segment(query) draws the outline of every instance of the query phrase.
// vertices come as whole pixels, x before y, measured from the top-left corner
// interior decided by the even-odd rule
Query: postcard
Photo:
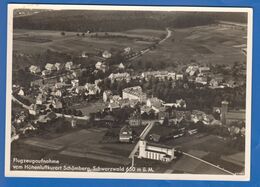
[[[196,180],[222,180],[243,181],[250,180],[251,95],[252,57],[252,8],[149,6],[131,6],[20,4],[8,4],[8,15],[7,73],[5,175],[9,177],[97,178],[139,179]]]

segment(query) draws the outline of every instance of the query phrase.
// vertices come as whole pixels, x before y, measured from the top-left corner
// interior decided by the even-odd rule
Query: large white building
[[[123,99],[136,100],[138,100],[140,102],[146,102],[147,97],[145,93],[142,92],[142,88],[139,86],[134,86],[136,87],[131,87],[123,89],[122,91],[122,95]]]
[[[115,80],[119,81],[126,80],[128,82],[129,82],[131,78],[129,73],[123,72],[125,73],[111,73],[108,78],[112,81],[110,82],[114,82]]]
[[[163,145],[157,144],[153,144],[149,143],[144,140],[140,140],[139,143],[139,153],[138,158],[144,158],[148,159],[157,160],[165,162],[169,162],[176,158],[175,155],[175,149],[171,147]]]

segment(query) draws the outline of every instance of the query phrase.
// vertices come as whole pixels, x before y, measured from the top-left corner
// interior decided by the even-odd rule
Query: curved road
[[[164,38],[158,42],[158,45],[163,43],[169,38],[172,36],[172,31],[168,29],[170,28],[166,28],[167,34],[165,37],[166,38]],[[133,60],[138,57],[142,55],[151,51],[151,49],[144,49],[146,50],[141,50],[140,53],[138,53],[134,56],[128,59],[129,60]]]

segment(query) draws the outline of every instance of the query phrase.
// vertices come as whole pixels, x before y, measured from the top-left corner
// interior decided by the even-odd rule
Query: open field
[[[189,63],[194,62],[205,64],[230,64],[236,62],[236,61],[241,62],[245,61],[245,57],[242,53],[241,48],[235,46],[246,44],[246,31],[238,30],[234,30],[226,28],[220,28],[212,25],[208,26],[193,27],[182,29],[177,29],[171,28],[173,35],[155,49],[138,58],[134,59],[137,61],[142,60],[140,61],[154,62],[152,61],[163,62],[181,64],[185,64]]]
[[[161,34],[165,34],[165,31],[158,31],[148,30],[146,35],[146,31],[140,32],[126,32],[116,33],[118,32],[108,33],[108,34],[113,36],[121,36],[119,37],[101,37],[106,34],[102,33],[98,33],[99,37],[94,37],[94,35],[96,34],[91,34],[93,37],[90,36],[77,36],[77,32],[66,32],[64,36],[61,35],[61,31],[31,30],[14,30],[14,51],[31,54],[39,53],[43,52],[48,49],[60,52],[71,52],[80,54],[84,51],[90,53],[94,53],[100,50],[110,50],[111,48],[123,50],[126,47],[131,47],[134,51],[138,51],[142,49],[147,47],[152,44],[153,40],[158,39]],[[145,41],[140,40],[142,37]]]
[[[227,170],[235,173],[239,173],[243,170],[243,166],[238,163],[230,162],[226,159],[225,161],[222,156],[232,155],[239,152],[239,151],[227,145],[227,140],[226,140],[217,136],[211,135],[204,135],[198,134],[191,136],[185,136],[178,139],[167,142],[168,145],[176,146],[180,146],[181,150],[192,155],[202,159],[213,164],[221,167]],[[176,170],[181,171],[179,170],[187,171],[187,168],[185,168],[185,164],[178,164],[178,162],[185,163],[190,166],[192,165],[194,166],[191,173],[204,173],[205,168],[198,164],[196,168],[192,163],[195,162],[197,163],[198,161],[191,158],[187,158],[187,156],[185,156],[178,161],[177,162],[177,166]],[[180,170],[181,165],[184,167]],[[190,163],[187,163],[189,160],[192,162]],[[174,169],[175,165],[171,168]],[[216,170],[211,170],[214,171]]]
[[[131,161],[127,158],[135,144],[126,144],[123,146],[119,143],[101,143],[102,140],[107,130],[106,128],[90,128],[88,129],[83,129],[76,131],[65,133],[60,136],[53,138],[48,139],[39,137],[34,137],[18,140],[19,144],[23,146],[23,152],[18,149],[13,152],[11,156],[18,156],[22,158],[30,157],[29,154],[32,149],[36,149],[38,153],[35,157],[44,158],[48,158],[52,157],[57,158],[62,157],[62,158],[66,157],[69,159],[70,157],[75,158],[90,160],[95,160],[101,162],[97,165],[102,166],[104,162],[117,165],[128,165]],[[26,151],[28,148],[29,152]]]

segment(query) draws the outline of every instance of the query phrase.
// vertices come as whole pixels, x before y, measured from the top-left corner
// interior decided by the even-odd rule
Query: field
[[[185,152],[202,159],[213,164],[221,167],[231,172],[238,173],[242,172],[244,165],[242,165],[238,162],[231,162],[226,159],[224,161],[223,157],[226,158],[226,156],[235,154],[240,152],[239,151],[227,145],[227,140],[217,136],[209,135],[197,134],[197,135],[182,137],[175,140],[177,141],[168,142],[168,145],[177,146],[181,146],[181,149]],[[187,171],[186,165],[189,166],[193,165],[194,168],[189,167],[192,173],[204,173],[207,168],[212,168],[197,160],[187,157],[185,154],[173,167],[173,169]],[[222,171],[215,168],[213,168],[212,171],[220,171],[216,174],[221,174]],[[197,166],[192,163],[196,162]],[[208,171],[205,173],[212,173]]]
[[[140,57],[135,59],[137,61],[141,60],[142,61],[152,62],[157,61],[158,63],[163,62],[169,64],[173,63],[182,65],[188,63],[195,62],[203,64],[230,64],[236,62],[244,62],[245,58],[240,47],[235,47],[244,44],[246,45],[246,31],[238,30],[233,30],[226,28],[221,28],[214,26],[199,26],[201,27],[196,27],[181,29],[177,29],[171,28],[172,32],[173,30],[171,37],[157,47],[156,49],[149,52]]]
[[[138,51],[152,44],[154,40],[158,40],[161,35],[165,34],[164,30],[159,31],[147,30],[141,30],[139,33],[138,30],[126,32],[101,33],[97,33],[99,37],[96,37],[94,33],[89,35],[81,36],[77,36],[77,32],[67,32],[63,36],[60,31],[33,30],[14,30],[14,45],[13,50],[23,53],[32,54],[37,54],[45,51],[48,49],[53,50],[59,52],[65,52],[76,53],[81,54],[84,50],[88,53],[95,53],[101,50],[110,50],[111,48],[116,49],[122,50],[126,47],[131,47],[133,51]],[[111,36],[116,36],[114,37],[105,37],[105,33]]]
[[[90,128],[88,129],[83,129],[75,131],[64,133],[59,136],[47,139],[43,137],[32,137],[19,140],[13,145],[17,149],[12,149],[12,157],[25,158],[31,158],[35,159],[44,158],[62,158],[64,164],[72,163],[71,158],[75,158],[73,164],[78,165],[92,165],[94,163],[101,167],[108,164],[113,166],[122,165],[128,165],[130,161],[128,157],[135,144],[126,144],[123,146],[119,143],[103,143],[101,142],[107,130],[106,128]],[[86,160],[86,163],[80,163],[79,160]],[[34,152],[33,157],[30,155],[31,151]],[[95,161],[92,163],[93,159]]]

